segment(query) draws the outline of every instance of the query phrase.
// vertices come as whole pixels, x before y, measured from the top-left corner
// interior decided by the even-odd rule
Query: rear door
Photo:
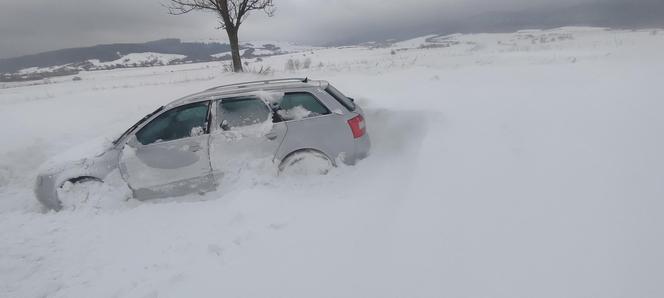
[[[334,163],[343,152],[353,153],[349,151],[353,148],[349,136],[349,129],[338,107],[331,107],[324,105],[318,96],[325,95],[321,92],[314,93],[306,91],[294,91],[285,93],[280,103],[280,109],[276,113],[281,116],[281,121],[287,125],[288,135],[283,145],[280,149],[278,159],[282,159],[288,154],[294,151],[304,149],[314,149],[322,152],[328,156]]]
[[[152,120],[130,137],[123,150],[120,162],[121,173],[132,189],[136,198],[145,198],[182,195],[188,193],[206,190],[212,186],[211,168],[209,156],[209,112],[210,102],[206,101],[180,106],[164,112]]]
[[[275,155],[287,132],[286,125],[282,123],[273,123],[272,111],[264,99],[249,95],[223,99],[215,101],[213,108],[214,122],[211,135],[211,163],[213,172],[216,178],[235,177],[241,172],[248,169],[260,171],[272,171],[274,167],[273,162]]]

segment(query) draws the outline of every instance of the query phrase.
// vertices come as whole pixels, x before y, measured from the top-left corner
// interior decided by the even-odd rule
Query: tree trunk
[[[239,50],[238,29],[228,28],[226,30],[228,35],[231,47],[232,63],[234,72],[241,72],[243,71],[241,59]]]

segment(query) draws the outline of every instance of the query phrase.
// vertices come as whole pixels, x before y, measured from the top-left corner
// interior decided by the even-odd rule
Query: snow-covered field
[[[187,57],[184,55],[146,52],[144,53],[132,53],[124,56],[116,60],[107,62],[99,62],[99,60],[90,61],[94,66],[99,67],[119,65],[125,65],[129,66],[134,65],[140,65],[143,63],[148,63],[151,65],[166,65],[174,60],[183,59]]]
[[[64,76],[42,85],[0,84],[0,297],[654,297],[664,296],[664,30],[620,31],[585,28],[564,28],[547,31],[529,30],[511,34],[430,36],[379,47],[363,46],[321,49],[248,61],[250,69],[271,66],[272,77],[224,73],[220,62],[80,73],[81,82]],[[367,123],[373,143],[372,155],[354,167],[341,167],[322,177],[278,177],[246,166],[218,192],[146,202],[125,200],[124,193],[105,186],[75,209],[43,213],[31,191],[37,167],[51,156],[92,139],[119,133],[159,105],[211,86],[238,81],[301,75],[328,80],[360,102],[368,112]],[[311,61],[309,68],[287,71],[288,60]]]

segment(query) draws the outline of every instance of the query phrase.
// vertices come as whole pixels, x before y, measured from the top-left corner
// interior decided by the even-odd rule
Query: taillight
[[[357,116],[347,121],[351,129],[354,138],[358,138],[362,137],[365,133],[365,123],[363,117],[360,115]]]

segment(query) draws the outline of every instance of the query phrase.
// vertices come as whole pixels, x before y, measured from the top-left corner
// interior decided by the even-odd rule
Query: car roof
[[[326,88],[329,83],[323,80],[311,80],[307,78],[285,78],[281,79],[277,79],[236,83],[218,86],[193,94],[184,97],[176,100],[165,106],[169,108],[191,103],[193,103],[208,100],[212,97],[229,97],[259,91],[271,91],[298,88]]]

